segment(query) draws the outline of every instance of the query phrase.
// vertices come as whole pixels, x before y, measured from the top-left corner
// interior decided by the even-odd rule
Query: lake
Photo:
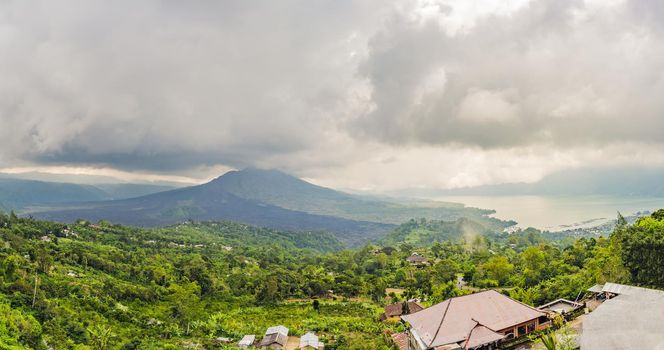
[[[596,226],[616,218],[618,211],[625,216],[644,211],[653,211],[664,207],[664,198],[600,196],[446,196],[435,199],[443,201],[463,203],[467,206],[497,210],[493,217],[508,220],[516,220],[520,228],[533,227],[543,230],[557,231],[564,229]]]

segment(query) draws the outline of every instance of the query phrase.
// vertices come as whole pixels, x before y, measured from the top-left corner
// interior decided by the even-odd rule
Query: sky
[[[370,0],[192,1],[0,0],[0,172],[111,176],[124,181],[172,181],[198,184],[232,169],[251,167],[280,169],[322,185],[359,191],[382,192],[411,188],[447,188],[537,180],[549,173],[580,167],[630,166],[639,167],[664,166],[664,2],[652,0],[475,0]]]

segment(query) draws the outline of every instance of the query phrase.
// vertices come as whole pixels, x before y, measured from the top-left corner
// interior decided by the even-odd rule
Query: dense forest
[[[246,334],[262,334],[267,327],[283,323],[296,335],[315,330],[327,343],[336,343],[338,349],[388,349],[383,332],[401,330],[403,325],[377,321],[383,305],[399,299],[420,298],[427,305],[485,288],[495,288],[525,303],[537,305],[562,297],[573,299],[595,283],[609,281],[664,288],[664,209],[630,224],[620,219],[612,236],[556,240],[532,228],[510,234],[477,229],[473,222],[412,220],[400,226],[379,243],[349,250],[335,237],[325,232],[291,232],[259,228],[232,222],[187,222],[162,228],[144,229],[117,225],[104,221],[92,223],[81,220],[69,225],[0,213],[0,348],[7,349],[204,349],[233,348],[216,340],[219,336],[237,339]],[[415,252],[429,260],[424,266],[413,266],[405,259]]]

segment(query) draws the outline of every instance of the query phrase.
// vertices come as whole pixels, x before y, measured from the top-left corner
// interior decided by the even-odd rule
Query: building
[[[399,302],[388,305],[384,308],[384,313],[381,314],[380,318],[381,322],[392,318],[417,312],[425,308],[418,303],[416,300],[412,300],[405,302]]]
[[[311,332],[307,332],[305,335],[300,338],[300,340],[299,349],[316,350],[323,350],[325,345],[321,342],[320,342],[318,337],[315,333]]]
[[[238,346],[241,349],[247,349],[252,348],[255,342],[255,335],[251,334],[253,335],[246,335],[239,341]]]
[[[407,350],[442,350],[465,349],[495,349],[503,341],[528,334],[534,331],[548,328],[550,322],[546,313],[512,299],[494,290],[490,290],[449,299],[413,314],[401,316],[401,319],[409,323]]]
[[[426,257],[422,256],[415,252],[414,251],[407,259],[406,257],[406,261],[412,265],[417,266],[424,266],[429,264],[428,260]]]
[[[554,312],[558,314],[566,314],[577,310],[584,307],[583,304],[572,301],[565,299],[558,299],[556,300],[538,307],[539,310],[547,312]]]
[[[279,350],[283,349],[288,341],[288,334],[289,330],[284,326],[274,326],[276,327],[271,327],[266,331],[265,335],[258,345],[258,349],[270,349]]]
[[[664,291],[611,283],[592,287],[589,291],[601,300],[606,299],[594,311],[584,317],[582,331],[579,341],[581,348],[585,350],[607,350],[656,349],[664,349]]]

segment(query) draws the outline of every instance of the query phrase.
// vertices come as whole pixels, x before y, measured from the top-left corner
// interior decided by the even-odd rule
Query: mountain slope
[[[122,200],[91,203],[84,203],[66,208],[32,212],[30,214],[38,218],[64,222],[71,222],[81,218],[93,221],[106,220],[127,225],[148,226],[161,226],[189,220],[205,221],[214,220],[232,220],[254,225],[288,230],[309,231],[328,231],[335,234],[339,239],[350,245],[356,245],[378,237],[391,229],[393,225],[363,221],[359,221],[295,211],[239,197],[224,190],[214,181],[206,184],[168,191],[136,198]]]
[[[315,185],[277,170],[246,169],[241,171],[231,171],[212,181],[218,187],[239,197],[273,205],[288,209],[305,212],[312,214],[334,216],[354,220],[380,222],[392,224],[399,224],[413,218],[426,218],[442,220],[454,220],[464,217],[471,217],[497,228],[502,226],[498,221],[494,222],[486,217],[494,211],[467,207],[462,204],[433,201],[421,201],[417,202],[398,199],[379,199],[354,195]]]

